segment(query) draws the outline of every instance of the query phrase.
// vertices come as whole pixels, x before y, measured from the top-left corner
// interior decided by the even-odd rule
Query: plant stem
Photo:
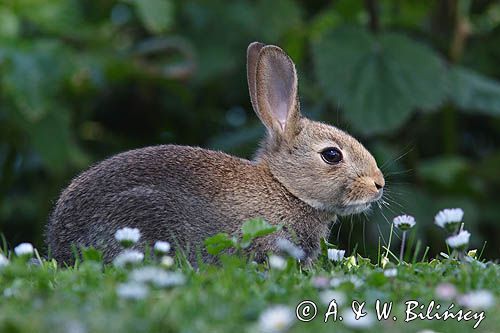
[[[445,153],[448,155],[454,155],[457,150],[457,116],[454,107],[450,105],[446,105],[443,109],[443,136],[444,144],[443,142]]]
[[[406,231],[403,231],[402,238],[402,240],[400,252],[400,259],[399,257],[400,265],[403,261],[404,251],[406,243]]]
[[[378,4],[377,0],[365,0],[365,5],[366,9],[368,12],[370,20],[369,21],[369,25],[371,32],[376,33],[379,31],[380,26],[379,21],[378,8]]]
[[[389,237],[389,241],[387,245],[385,257],[387,259],[389,253],[392,237],[393,230],[394,224],[391,224],[391,228]]]

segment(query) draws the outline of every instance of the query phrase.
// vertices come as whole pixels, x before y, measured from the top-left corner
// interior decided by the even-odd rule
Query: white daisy
[[[495,298],[491,292],[487,290],[477,290],[465,294],[458,297],[458,303],[461,305],[473,310],[481,310],[491,308],[495,303]]]
[[[344,259],[345,251],[345,250],[332,249],[328,249],[327,251],[328,259],[333,260],[331,261],[339,262],[343,260]]]
[[[163,241],[156,241],[154,245],[154,251],[158,254],[165,254],[169,252],[171,248],[171,246],[169,242]]]
[[[14,248],[14,251],[17,256],[22,256],[31,257],[34,253],[34,249],[31,243],[22,243],[20,244]]]
[[[335,291],[330,289],[328,289],[319,293],[319,295],[321,302],[325,305],[329,305],[333,299],[334,300],[336,301],[337,305],[342,306],[345,302],[346,298],[345,294],[339,291]]]
[[[456,249],[454,248],[460,249],[464,248],[468,245],[470,237],[471,234],[467,231],[465,230],[461,230],[458,234],[451,236],[446,239],[446,242],[450,247]]]
[[[117,267],[124,267],[128,265],[136,264],[140,262],[144,259],[144,254],[138,251],[134,250],[125,250],[116,256],[114,260],[113,259],[113,264]]]
[[[135,228],[130,228],[126,227],[116,231],[115,235],[115,239],[123,246],[125,247],[129,247],[134,244],[138,242],[140,238],[140,233],[139,229]]]
[[[279,238],[276,243],[278,249],[281,251],[285,252],[292,257],[298,260],[300,260],[304,258],[305,254],[304,250],[291,242],[287,239],[283,238]]]
[[[365,316],[356,319],[354,312],[350,309],[346,309],[341,315],[342,316],[344,325],[354,329],[365,329],[370,328],[372,329],[375,322],[375,317],[372,313],[368,312]]]
[[[355,288],[357,288],[361,287],[364,283],[364,281],[356,276],[352,275],[345,280],[348,282],[352,283]]]
[[[130,274],[130,279],[138,283],[147,283],[152,282],[159,276],[165,273],[167,273],[162,269],[158,268],[154,266],[146,266],[136,269],[134,269]]]
[[[282,257],[277,255],[270,255],[268,259],[269,266],[274,269],[283,270],[286,268],[287,264],[286,260]]]
[[[451,232],[457,231],[458,226],[462,220],[464,213],[461,208],[454,208],[452,209],[445,209],[439,212],[435,217],[435,224],[442,228],[444,228]]]
[[[327,288],[329,286],[330,280],[328,277],[322,276],[316,276],[311,279],[311,281],[312,285],[316,288],[321,289]]]
[[[435,291],[436,296],[440,299],[443,300],[452,301],[450,300],[454,299],[457,294],[457,290],[455,286],[453,284],[449,283],[440,283],[440,284],[436,286]]]
[[[9,260],[1,253],[0,254],[0,268],[3,267],[7,266],[9,264]]]
[[[131,272],[130,277],[131,280],[137,283],[150,283],[158,287],[162,288],[166,287],[170,287],[184,284],[185,278],[183,274],[179,272],[168,272],[162,269],[152,266],[147,266],[135,270]]]
[[[168,268],[173,266],[174,264],[174,259],[170,256],[163,256],[161,260],[161,265]]]
[[[411,228],[416,224],[415,218],[413,216],[407,215],[401,215],[394,218],[393,221],[394,226],[398,228],[403,231],[409,230]]]
[[[116,291],[119,297],[126,299],[131,299],[138,300],[143,299],[148,295],[149,291],[149,290],[147,286],[143,284],[134,282],[129,282],[118,285]]]
[[[259,332],[268,333],[274,333],[283,332],[289,329],[292,325],[295,319],[293,311],[289,307],[282,305],[276,305],[267,309],[260,315],[259,322]]]
[[[474,258],[467,255],[467,256],[464,257],[465,262],[467,262],[478,266],[483,269],[487,267],[488,266],[484,263]]]
[[[335,277],[330,280],[330,286],[334,288],[336,288],[340,286],[340,285],[346,281],[347,280],[343,277]]]
[[[384,276],[389,277],[393,277],[397,276],[398,272],[396,268],[392,268],[384,270]]]
[[[153,283],[158,287],[163,288],[179,286],[185,284],[186,280],[185,275],[180,272],[165,272],[167,273],[159,277],[157,277]]]
[[[352,283],[355,288],[359,288],[360,287],[364,284],[363,280],[355,276],[342,276],[338,277],[335,277],[330,280],[330,286],[334,288],[336,288],[345,283]]]

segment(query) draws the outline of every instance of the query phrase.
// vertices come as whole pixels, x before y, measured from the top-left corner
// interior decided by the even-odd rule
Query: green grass
[[[305,323],[295,320],[290,332],[348,332],[353,330],[341,321],[324,323],[323,318],[327,308],[320,300],[321,289],[315,287],[313,281],[318,277],[328,278],[353,276],[362,281],[357,287],[350,282],[342,283],[334,289],[345,294],[347,307],[352,300],[366,301],[366,309],[374,310],[375,299],[394,302],[393,314],[399,319],[376,322],[367,329],[374,332],[417,332],[424,329],[431,329],[440,332],[496,332],[500,326],[499,304],[490,307],[478,329],[472,330],[475,320],[467,322],[415,320],[409,323],[404,322],[405,301],[416,300],[425,303],[435,300],[445,309],[450,302],[438,299],[435,293],[436,285],[445,282],[453,283],[459,294],[480,289],[489,290],[498,300],[500,268],[497,264],[487,264],[485,268],[476,263],[462,264],[453,260],[435,260],[395,266],[398,272],[396,277],[386,277],[380,267],[358,256],[355,266],[351,257],[341,264],[330,262],[324,254],[312,267],[302,269],[293,258],[288,258],[285,270],[269,268],[264,264],[254,264],[240,255],[222,256],[220,265],[201,265],[196,271],[178,257],[175,265],[164,270],[179,271],[186,277],[184,284],[169,288],[152,288],[145,299],[133,300],[120,298],[116,292],[117,286],[129,279],[131,269],[119,268],[89,259],[69,268],[59,268],[55,262],[43,260],[41,265],[28,264],[21,258],[11,256],[9,265],[0,269],[0,332],[247,332],[258,331],[259,315],[273,304],[284,304],[295,312],[295,307],[303,300],[312,300],[318,305],[318,315],[314,320]],[[148,258],[140,266],[149,265],[161,266],[155,260]],[[95,257],[95,253],[89,251],[88,258]]]

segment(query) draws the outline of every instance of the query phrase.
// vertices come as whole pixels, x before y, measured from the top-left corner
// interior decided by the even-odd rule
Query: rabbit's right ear
[[[289,139],[295,135],[299,126],[300,114],[297,96],[297,76],[294,63],[281,48],[271,45],[261,47],[257,61],[255,77],[255,85],[256,89],[255,93],[256,105],[254,109],[272,137],[278,137]]]

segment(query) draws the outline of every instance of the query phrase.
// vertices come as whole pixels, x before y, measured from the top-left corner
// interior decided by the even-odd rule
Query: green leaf
[[[47,96],[44,92],[44,74],[39,64],[37,57],[23,53],[13,53],[8,55],[9,57],[0,83],[5,93],[10,95],[13,98],[18,109],[26,118],[31,120],[38,119],[45,114],[47,110],[45,107],[48,102]]]
[[[224,250],[230,248],[234,247],[237,245],[235,240],[230,237],[227,233],[219,233],[215,235],[206,239],[205,239],[204,243],[206,247],[208,253],[212,255],[217,255]]]
[[[447,82],[445,69],[440,59],[431,49],[400,34],[388,33],[374,35],[364,30],[350,27],[345,27],[324,33],[313,45],[313,57],[315,64],[315,71],[322,88],[332,104],[337,107],[339,103],[343,106],[345,116],[357,131],[367,135],[388,132],[401,126],[411,115],[416,108],[429,110],[437,107],[446,98]]]
[[[0,84],[1,88],[0,93],[5,94],[8,98],[12,100],[17,109],[27,121],[35,121],[41,118],[49,111],[53,109],[53,105],[58,98],[63,85],[69,61],[66,58],[68,54],[59,42],[43,41],[41,42],[33,43],[27,48],[14,48],[7,46],[0,50],[0,57],[3,61],[1,69]],[[55,67],[54,63],[59,63]]]
[[[494,80],[468,69],[460,67],[454,67],[451,71],[451,83],[450,98],[457,106],[469,112],[480,112],[493,115],[500,115],[500,82]]]
[[[12,11],[7,8],[0,8],[0,38],[4,37],[8,38],[12,38],[17,37],[20,29],[20,23],[17,17]]]
[[[69,121],[69,115],[67,111],[55,105],[54,110],[48,113],[42,118],[26,125],[26,130],[32,146],[40,155],[44,163],[50,171],[57,173],[63,171],[67,166],[67,162],[78,162],[77,160],[86,158],[76,145],[72,137]]]
[[[302,22],[301,17],[301,9],[294,1],[288,0],[275,0],[271,1],[263,0],[257,1],[256,10],[256,16],[254,20],[255,27],[264,40],[270,42],[279,40],[280,37],[291,30],[300,27]]]
[[[83,21],[81,4],[76,1],[53,0],[39,1],[28,0],[26,1],[11,1],[12,7],[16,13],[22,20],[34,25],[41,31],[54,33],[58,34],[64,32],[74,34],[76,30],[85,30],[89,24]],[[76,25],[79,29],[74,29]]]
[[[161,33],[166,31],[172,26],[173,22],[173,3],[169,0],[136,0],[135,3],[136,4],[139,16],[142,22],[149,31],[153,33]]]
[[[103,257],[102,253],[98,250],[92,247],[88,247],[90,248],[84,248],[81,250],[82,254],[82,257],[84,261],[91,261],[102,262]]]
[[[418,167],[418,174],[425,179],[441,185],[449,186],[462,177],[469,167],[469,165],[466,160],[458,156],[453,156],[451,157],[441,157],[421,162]]]
[[[247,220],[242,226],[242,240],[241,244],[244,248],[249,246],[252,240],[256,238],[265,236],[274,232],[282,226],[274,226],[270,224],[263,219],[257,218],[258,219]]]

